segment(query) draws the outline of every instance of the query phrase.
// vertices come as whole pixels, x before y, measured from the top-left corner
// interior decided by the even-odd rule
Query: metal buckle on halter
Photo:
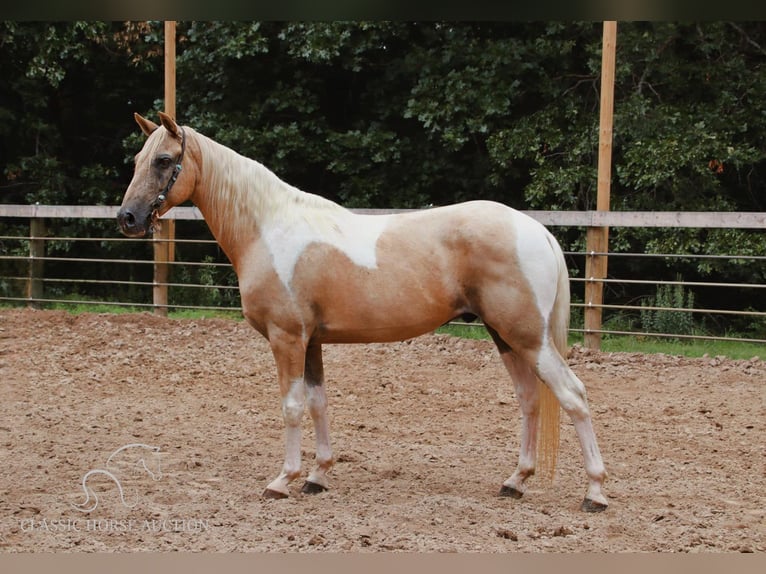
[[[180,163],[177,163],[175,167],[172,175],[165,188],[158,196],[153,205],[155,209],[159,207],[162,203],[166,201],[167,196],[182,170],[182,167]]]

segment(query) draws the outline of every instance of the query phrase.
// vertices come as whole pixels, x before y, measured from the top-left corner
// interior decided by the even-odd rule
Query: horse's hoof
[[[593,500],[586,497],[583,501],[580,507],[582,511],[592,513],[600,512],[605,511],[608,505],[603,503],[597,502]]]
[[[280,492],[267,488],[263,491],[262,497],[268,499],[283,499],[288,498],[288,494]]]
[[[303,485],[301,491],[304,494],[317,494],[328,490],[327,488],[319,484],[310,481],[306,481]]]
[[[521,499],[524,493],[512,487],[506,486],[508,485],[503,485],[498,494],[499,496],[504,497],[509,497],[515,499]]]

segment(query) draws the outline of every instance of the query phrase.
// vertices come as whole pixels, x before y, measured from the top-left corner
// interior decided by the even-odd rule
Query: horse
[[[520,455],[514,472],[502,485],[498,495],[519,499],[526,490],[525,481],[538,470],[552,482],[558,449],[560,405],[571,419],[581,446],[589,486],[580,507],[587,512],[603,511],[609,505],[601,487],[608,476],[595,437],[585,387],[566,362],[570,296],[568,273],[561,248],[553,236],[536,220],[501,203],[481,200],[394,214],[358,214],[328,199],[291,186],[259,162],[246,157],[160,112],[160,125],[135,113],[135,119],[147,139],[135,159],[134,173],[116,217],[121,231],[130,238],[154,233],[167,210],[188,200],[196,205],[237,274],[243,314],[249,324],[267,339],[276,364],[285,432],[285,457],[281,472],[264,488],[263,498],[287,498],[290,483],[301,475],[301,420],[307,406],[315,430],[315,464],[300,491],[311,495],[329,489],[328,473],[333,465],[322,354],[322,345],[400,341],[427,333],[458,316],[474,315],[482,319],[513,382],[522,414]]]

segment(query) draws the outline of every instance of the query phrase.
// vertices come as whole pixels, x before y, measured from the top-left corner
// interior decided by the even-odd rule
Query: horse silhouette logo
[[[137,467],[147,473],[153,480],[158,481],[162,476],[160,461],[160,447],[139,443],[132,443],[123,446],[112,452],[106,461],[105,468],[94,469],[87,472],[82,478],[81,484],[86,499],[82,503],[71,505],[74,509],[84,513],[89,513],[95,510],[99,503],[98,496],[94,490],[88,486],[88,481],[93,477],[100,475],[106,477],[116,485],[121,502],[127,509],[135,506],[137,502],[131,504],[126,501],[125,490],[117,474],[119,469],[132,468]],[[147,464],[147,456],[153,464],[154,472]],[[112,459],[116,458],[122,459],[119,464]]]

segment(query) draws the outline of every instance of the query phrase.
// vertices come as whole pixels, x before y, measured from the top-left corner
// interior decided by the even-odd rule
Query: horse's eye
[[[161,168],[164,169],[170,167],[172,163],[172,158],[164,156],[156,159],[156,165]]]

